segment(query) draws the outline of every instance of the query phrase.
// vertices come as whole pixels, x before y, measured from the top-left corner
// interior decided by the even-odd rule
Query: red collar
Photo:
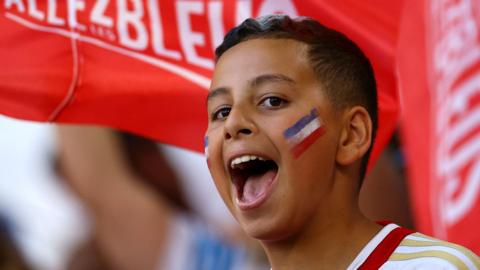
[[[388,259],[404,238],[415,231],[401,227],[397,227],[390,232],[377,246],[362,264],[358,268],[358,270],[366,270],[379,269]],[[379,224],[384,226],[392,222],[376,222]]]

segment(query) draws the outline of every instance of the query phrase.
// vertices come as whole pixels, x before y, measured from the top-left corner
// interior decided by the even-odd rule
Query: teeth
[[[265,160],[264,158],[253,155],[246,155],[238,157],[231,161],[231,167],[233,170],[235,166],[245,162],[249,162],[249,161],[258,159],[259,160]]]

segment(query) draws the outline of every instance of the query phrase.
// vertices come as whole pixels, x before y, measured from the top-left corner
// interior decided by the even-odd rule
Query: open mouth
[[[273,160],[269,160],[255,155],[244,155],[233,159],[230,163],[230,169],[229,167],[231,178],[236,190],[239,206],[245,209],[254,207],[260,204],[265,200],[271,189],[272,185],[276,178],[278,170],[278,165]]]

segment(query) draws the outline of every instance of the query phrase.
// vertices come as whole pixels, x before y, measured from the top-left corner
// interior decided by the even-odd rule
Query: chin
[[[255,239],[268,242],[279,241],[287,239],[295,234],[295,227],[297,226],[292,226],[291,222],[289,222],[289,219],[269,218],[264,217],[255,220],[247,221],[244,220],[240,221],[241,226],[247,234],[249,236]]]

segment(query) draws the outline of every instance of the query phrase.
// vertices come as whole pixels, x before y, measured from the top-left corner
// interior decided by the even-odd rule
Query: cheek
[[[210,168],[209,167],[211,175],[218,192],[224,202],[228,205],[229,200],[230,196],[228,191],[229,189],[228,183],[226,181],[224,173],[219,169],[217,165],[213,164],[212,164]]]
[[[215,185],[223,200],[227,203],[227,199],[229,196],[229,180],[224,169],[222,156],[222,152],[221,143],[216,142],[218,138],[213,132],[205,137],[205,154],[207,165]]]
[[[326,134],[308,149],[310,150],[306,152],[293,164],[292,168],[295,172],[295,176],[299,179],[304,179],[303,187],[307,193],[309,191],[316,192],[324,192],[327,187],[330,186],[334,178],[333,177],[335,166],[335,159],[336,145],[329,135],[330,134]]]
[[[294,158],[297,159],[315,143],[325,132],[326,128],[322,120],[318,114],[317,109],[313,108],[308,115],[302,117],[284,131],[283,135]]]

